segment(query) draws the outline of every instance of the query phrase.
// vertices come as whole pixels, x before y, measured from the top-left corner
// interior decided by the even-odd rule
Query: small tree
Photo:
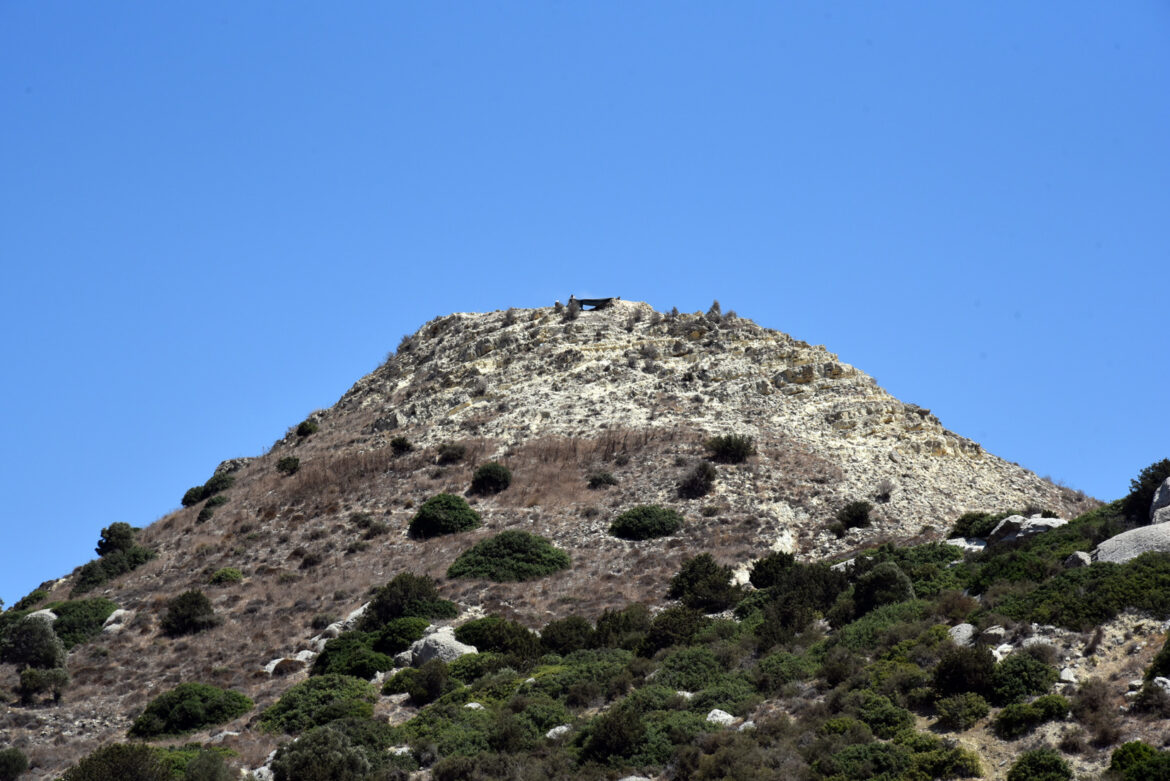
[[[190,590],[167,602],[167,612],[161,620],[160,625],[164,633],[173,637],[200,632],[217,625],[219,621],[209,599],[199,590]]]
[[[0,661],[17,665],[22,668],[50,669],[64,667],[66,654],[64,645],[53,629],[50,621],[41,616],[26,616],[8,628],[0,638]]]
[[[668,597],[681,600],[685,606],[708,612],[719,612],[732,606],[742,597],[742,590],[730,583],[732,572],[730,567],[718,564],[710,554],[704,553],[684,561],[679,571],[671,580]]]
[[[0,781],[14,781],[28,769],[28,759],[19,748],[11,747],[0,751]]]
[[[507,489],[512,481],[512,473],[507,467],[497,462],[489,462],[480,466],[475,472],[471,485],[471,492],[475,494],[488,495],[499,493]]]
[[[67,670],[62,667],[43,669],[28,667],[20,672],[18,691],[22,703],[27,705],[33,703],[38,695],[51,694],[54,702],[59,703],[63,693],[69,682],[69,676]]]
[[[126,522],[117,522],[103,529],[95,550],[98,555],[102,556],[115,551],[127,551],[134,547],[135,541],[135,534],[133,528]]]
[[[422,539],[469,530],[480,526],[480,516],[467,503],[463,498],[451,494],[441,493],[427,500],[421,507],[410,523],[408,532],[412,537]]]

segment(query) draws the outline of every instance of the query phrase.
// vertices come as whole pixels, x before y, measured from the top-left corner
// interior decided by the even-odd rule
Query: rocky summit
[[[706,552],[745,589],[753,562],[780,551],[806,563],[848,559],[880,544],[943,541],[963,513],[1018,510],[1073,519],[1099,503],[985,451],[979,444],[947,429],[929,409],[898,400],[836,354],[727,312],[662,313],[641,302],[616,300],[592,312],[573,305],[446,315],[405,338],[384,364],[360,380],[333,406],[298,421],[263,455],[233,458],[197,477],[181,508],[140,530],[103,529],[103,557],[43,586],[8,612],[8,629],[34,610],[47,608],[59,628],[79,600],[105,600],[97,628],[67,647],[68,684],[54,698],[11,695],[0,720],[5,744],[20,748],[31,761],[30,777],[53,778],[98,748],[147,732],[142,713],[159,695],[193,681],[246,695],[255,707],[223,723],[170,733],[158,745],[197,743],[227,750],[229,766],[272,776],[272,752],[297,731],[273,729],[270,705],[307,678],[329,641],[357,630],[387,632],[372,620],[380,587],[401,573],[431,576],[453,612],[421,621],[426,628],[386,653],[398,660],[370,676],[379,684],[399,667],[435,658],[454,661],[475,648],[474,638],[451,630],[492,614],[535,630],[572,613],[592,622],[633,602],[655,611],[672,604],[670,580],[685,562]],[[569,565],[535,579],[446,576],[455,561],[477,545],[510,531],[538,535],[568,556]],[[660,505],[682,521],[666,536],[623,538],[609,532],[618,515],[642,505]],[[443,493],[465,503],[476,520],[457,533],[419,533],[422,509]],[[375,720],[399,726],[419,712],[403,695],[379,694],[372,705]],[[0,665],[0,686],[9,693],[47,690],[23,681],[20,663]],[[711,730],[746,720],[699,697]],[[412,745],[392,750],[413,757],[415,776],[426,777],[437,756]],[[477,486],[481,465],[499,463],[508,479]],[[606,710],[606,698],[580,696],[584,715]],[[559,742],[578,726],[538,724]],[[738,456],[719,458],[719,439],[739,444]],[[665,773],[664,765],[631,761],[625,769]],[[175,599],[190,592],[192,596],[176,617]],[[582,737],[586,759],[601,750]]]

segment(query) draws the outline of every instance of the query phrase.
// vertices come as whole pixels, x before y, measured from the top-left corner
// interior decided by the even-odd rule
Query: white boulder
[[[414,642],[410,647],[413,666],[418,667],[433,659],[439,659],[448,663],[464,655],[478,653],[477,647],[459,642],[455,637],[453,627],[441,627],[432,633]]]
[[[560,725],[550,729],[546,733],[545,737],[550,740],[558,739],[571,731],[571,725]]]
[[[1166,523],[1170,521],[1170,478],[1167,478],[1159,487],[1155,493],[1151,504],[1150,513],[1150,520],[1152,524]]]
[[[956,646],[970,646],[973,644],[976,632],[975,626],[969,623],[962,623],[948,629],[948,633]]]
[[[1170,523],[1162,523],[1129,530],[1103,541],[1093,555],[1095,561],[1115,562],[1119,564],[1127,562],[1147,552],[1153,551],[1162,552],[1170,552]]]
[[[1068,569],[1085,567],[1091,565],[1092,561],[1092,557],[1089,553],[1082,551],[1076,551],[1067,556],[1062,565]]]
[[[706,718],[707,722],[722,726],[728,726],[736,720],[732,714],[717,708],[710,711]]]
[[[1018,515],[1013,515],[1000,521],[988,536],[987,545],[997,545],[1011,543],[1067,524],[1069,520],[1058,518],[1046,518],[1039,516],[1028,518]]]
[[[984,540],[977,538],[956,537],[946,540],[945,544],[961,548],[966,553],[978,553],[985,549],[987,544]]]

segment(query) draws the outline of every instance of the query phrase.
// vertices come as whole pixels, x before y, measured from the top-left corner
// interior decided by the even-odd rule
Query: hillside
[[[231,767],[258,769],[289,736],[262,727],[260,714],[308,675],[317,653],[389,580],[405,572],[434,577],[440,598],[454,602],[454,626],[492,614],[536,631],[570,615],[611,621],[627,604],[678,608],[668,594],[673,576],[693,557],[708,552],[746,590],[753,561],[793,553],[798,567],[851,557],[887,542],[936,558],[928,575],[918,559],[894,558],[914,582],[911,623],[921,650],[902,654],[927,675],[941,655],[938,625],[1007,621],[1007,644],[1034,633],[1050,641],[1057,666],[1079,669],[1090,627],[1034,628],[1025,617],[1027,592],[1017,585],[1011,603],[992,587],[977,601],[958,594],[979,579],[979,564],[960,564],[962,551],[937,546],[966,512],[1040,511],[1074,521],[1065,544],[1071,552],[1084,547],[1127,524],[1114,510],[1005,461],[945,427],[929,410],[899,401],[832,353],[728,313],[663,314],[639,302],[618,301],[606,309],[576,313],[559,307],[448,315],[426,324],[332,406],[294,424],[264,455],[227,460],[177,509],[123,541],[103,539],[118,557],[140,545],[154,556],[103,583],[92,566],[51,582],[7,615],[10,627],[28,610],[74,599],[105,598],[121,611],[105,630],[70,650],[62,701],[2,704],[0,745],[18,746],[33,763],[28,777],[53,778],[98,747],[120,741],[154,697],[187,682],[242,692],[256,704],[245,714],[156,744],[208,743],[232,750]],[[667,676],[670,642],[647,653],[625,647],[623,686],[555,703],[573,718],[565,753],[539,755],[568,775],[610,777],[641,771],[697,778],[722,744],[687,721],[692,754],[604,753],[593,740],[601,714],[619,714],[622,693]],[[735,681],[758,680],[759,664],[770,654],[808,649],[852,626],[830,600],[803,619],[778,618],[762,600],[735,619],[694,619],[699,630],[676,644],[706,642]],[[538,534],[569,555],[570,566],[526,582],[495,582],[479,577],[447,578],[447,570],[465,550],[506,530]],[[837,687],[879,659],[857,644],[841,681],[823,671],[727,698],[742,710],[732,716],[764,724],[781,712],[800,723],[817,708],[855,713]],[[1109,617],[1092,667],[1116,673],[1116,686],[1141,673],[1156,648],[1162,626],[1136,610]],[[427,500],[444,493],[466,498],[482,525],[459,533],[422,538],[407,531]],[[661,538],[629,541],[608,533],[616,516],[638,505],[662,505],[681,514],[682,527]],[[170,600],[193,588],[208,595],[216,620],[202,631],[172,636],[163,630]],[[960,743],[985,755],[985,777],[1000,778],[1023,746],[997,741],[984,724]],[[454,761],[440,738],[394,733],[422,778],[435,760]],[[500,653],[518,677],[510,687],[564,664],[504,644]],[[372,705],[377,721],[399,726],[420,712],[402,693],[384,693]],[[508,467],[511,482],[500,492],[468,492],[478,468],[490,460]],[[753,452],[741,461],[712,452],[710,440],[723,435],[750,439]],[[909,688],[885,693],[925,729],[933,705],[913,700]],[[830,596],[858,587],[868,565],[863,556]],[[0,690],[18,690],[18,666],[0,664]],[[506,755],[537,751],[520,739],[491,745]],[[1102,769],[1108,746],[1079,758],[1085,769]],[[467,777],[525,777],[518,768],[492,771],[483,766]],[[832,777],[812,762],[790,769],[802,777]],[[777,745],[800,737],[776,726],[768,740]],[[1145,734],[1136,720],[1118,728],[1118,736]],[[952,591],[947,617],[930,601]],[[757,596],[779,587],[756,574]],[[498,693],[484,699],[490,712],[511,696]],[[689,479],[703,484],[684,499],[679,485]],[[868,502],[867,519],[841,513]],[[772,637],[758,627],[771,621],[785,628]],[[445,695],[473,703],[468,687]],[[702,605],[718,614],[745,594],[733,601]],[[687,710],[677,702],[650,710]],[[1055,561],[1056,547],[1036,559]]]

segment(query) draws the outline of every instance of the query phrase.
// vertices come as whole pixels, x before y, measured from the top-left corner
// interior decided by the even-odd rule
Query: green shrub
[[[682,526],[682,518],[676,511],[656,505],[640,505],[623,512],[614,520],[609,529],[609,534],[629,540],[644,540],[670,535]]]
[[[439,659],[431,659],[415,671],[409,682],[407,690],[413,703],[420,706],[430,703],[436,700],[453,687],[454,683],[450,681],[446,663]]]
[[[631,708],[614,707],[594,719],[588,726],[583,739],[582,755],[587,759],[603,762],[608,762],[632,755],[639,749],[646,736],[646,728],[639,714]]]
[[[868,502],[859,500],[851,502],[840,509],[836,515],[836,519],[843,529],[849,529],[869,526],[871,522],[870,515],[873,506]]]
[[[95,587],[101,585],[118,576],[132,570],[154,558],[155,552],[136,544],[127,549],[113,550],[100,558],[87,563],[79,569],[72,591],[73,594],[85,593]]]
[[[1131,480],[1131,491],[1123,500],[1123,509],[1126,516],[1133,522],[1144,525],[1150,521],[1150,510],[1154,495],[1159,487],[1170,475],[1170,459],[1164,459],[1148,466],[1140,471],[1136,478]]]
[[[297,740],[283,745],[276,752],[271,767],[275,781],[362,781],[370,771],[370,764],[364,752],[352,744],[346,736],[335,730],[324,727],[318,727],[308,731]]]
[[[876,736],[886,739],[892,738],[896,734],[914,725],[914,717],[909,711],[894,704],[888,697],[871,692],[865,692],[858,705],[858,718],[870,727]]]
[[[65,689],[69,682],[69,676],[65,667],[45,668],[26,667],[20,671],[18,690],[22,704],[32,704],[38,695],[51,694],[54,702],[59,702]]]
[[[743,463],[750,456],[756,452],[753,440],[751,436],[732,434],[712,437],[705,442],[705,446],[712,460],[722,463],[734,464]]]
[[[400,456],[412,451],[414,448],[410,440],[404,436],[396,436],[390,440],[390,445],[394,454]]]
[[[986,538],[1000,521],[1016,513],[1010,512],[996,513],[974,512],[965,513],[958,518],[950,534],[951,537]]]
[[[29,667],[41,669],[59,668],[65,666],[66,650],[62,641],[54,631],[51,622],[41,617],[25,616],[6,628],[0,638],[0,661],[22,667]]]
[[[471,684],[508,666],[509,658],[502,654],[490,652],[466,654],[448,663],[448,673],[451,678],[465,684]]]
[[[707,625],[708,621],[700,610],[683,605],[674,605],[660,612],[652,619],[645,639],[638,649],[638,654],[649,657],[654,655],[657,651],[678,645],[689,645],[700,631]]]
[[[384,586],[378,589],[362,617],[359,628],[365,631],[378,631],[391,620],[406,617],[431,618],[452,618],[459,614],[455,604],[440,597],[434,580],[428,576],[404,572],[397,575]]]
[[[758,589],[765,589],[782,583],[788,571],[796,565],[795,557],[791,553],[781,552],[774,552],[754,562],[749,577],[751,584]]]
[[[762,658],[755,669],[757,687],[764,693],[775,693],[788,683],[811,678],[815,672],[817,665],[806,655],[801,655],[784,651],[779,651]]]
[[[512,472],[505,466],[497,462],[489,462],[480,466],[473,475],[471,490],[472,494],[491,495],[504,491],[510,486],[512,479]]]
[[[466,448],[463,444],[445,443],[440,445],[438,452],[437,462],[442,465],[457,463],[463,460],[466,454]]]
[[[1152,661],[1144,676],[1146,681],[1151,681],[1156,677],[1170,677],[1170,635],[1168,635],[1161,648]]]
[[[983,646],[977,647],[953,647],[944,651],[933,673],[933,687],[940,697],[971,692],[982,695],[990,692],[992,679],[996,662],[990,651]]]
[[[286,475],[293,475],[300,469],[300,458],[293,456],[286,456],[279,459],[276,464],[277,471]]]
[[[62,781],[109,781],[114,778],[123,781],[173,781],[171,771],[163,762],[158,751],[146,744],[113,744],[97,749],[65,772],[62,777]]]
[[[66,649],[69,650],[100,635],[105,621],[118,607],[115,602],[104,598],[81,599],[52,604],[50,608],[59,617],[52,625],[52,629],[61,639]]]
[[[30,610],[49,596],[49,592],[41,588],[37,588],[23,597],[9,609],[12,611],[23,611]],[[3,602],[0,600],[0,610],[3,610]]]
[[[731,584],[732,571],[729,566],[718,564],[710,554],[706,553],[684,560],[678,573],[671,578],[668,597],[679,600],[686,606],[706,612],[719,612],[735,605],[742,596],[742,589]]]
[[[0,781],[14,781],[28,769],[28,759],[19,748],[11,747],[0,750]]]
[[[617,480],[609,471],[599,471],[591,473],[588,477],[587,482],[589,489],[598,489],[619,484]]]
[[[253,709],[253,702],[243,694],[200,683],[184,683],[154,698],[134,721],[129,731],[131,737],[150,738],[178,735],[230,721]]]
[[[938,715],[938,724],[945,729],[959,731],[964,731],[968,729],[980,720],[989,714],[989,706],[985,699],[975,692],[966,692],[941,699],[936,704]]]
[[[319,423],[311,419],[307,419],[298,424],[296,429],[296,433],[298,436],[303,438],[311,435],[317,432],[320,428]]]
[[[372,716],[376,694],[373,686],[367,682],[350,676],[328,674],[311,677],[287,690],[277,702],[264,711],[260,719],[261,725],[270,731],[294,734],[344,718],[368,718]]]
[[[466,577],[481,577],[500,582],[523,581],[535,579],[569,567],[571,562],[568,553],[553,546],[547,539],[521,531],[505,531],[481,541],[460,555],[447,571],[447,578]]]
[[[1051,689],[1058,677],[1058,672],[1055,668],[1040,661],[1026,653],[1014,653],[997,663],[991,675],[991,690],[995,703],[1005,705],[1019,702],[1030,696],[1043,694]]]
[[[878,564],[872,569],[858,577],[854,587],[853,599],[857,615],[864,615],[878,607],[915,598],[914,589],[908,576],[892,560]]]
[[[213,585],[226,585],[238,583],[242,581],[244,576],[239,569],[232,567],[225,567],[216,571],[209,579],[209,583]]]
[[[189,590],[167,602],[167,611],[160,622],[160,627],[165,634],[172,637],[197,633],[215,626],[221,621],[216,615],[209,599],[200,590]]]
[[[579,615],[571,615],[564,618],[551,621],[542,629],[540,639],[542,645],[546,651],[562,655],[566,655],[574,651],[590,647],[593,642],[594,630],[589,621]]]
[[[101,557],[109,553],[128,550],[135,545],[135,531],[128,523],[119,522],[102,529],[100,538],[94,551]]]
[[[714,487],[716,475],[716,469],[712,464],[706,461],[699,461],[684,475],[677,488],[677,493],[680,498],[687,499],[696,499],[707,495]]]
[[[394,661],[389,655],[372,650],[373,637],[367,633],[350,631],[343,633],[335,638],[328,640],[324,648],[315,660],[310,672],[311,675],[339,674],[369,680],[378,672],[393,669]]]
[[[235,476],[225,472],[221,472],[212,476],[205,484],[191,488],[185,493],[181,502],[183,507],[190,507],[206,499],[229,489],[234,484]]]
[[[392,656],[408,649],[412,643],[424,636],[426,628],[431,624],[426,618],[406,617],[389,620],[380,630],[372,634],[372,647],[375,652]]]
[[[236,754],[229,749],[220,747],[205,747],[195,743],[180,747],[160,747],[158,750],[161,760],[171,773],[172,778],[178,777],[186,781],[236,781],[239,776],[238,772],[229,767],[225,758]]]
[[[816,771],[828,777],[860,781],[866,779],[890,779],[901,778],[906,771],[910,769],[912,762],[909,752],[902,747],[891,743],[874,742],[848,745],[831,755],[819,758],[813,766]]]
[[[658,680],[664,685],[688,691],[697,691],[713,684],[722,674],[722,667],[716,657],[709,649],[702,647],[692,647],[678,650],[664,657],[658,673]]]
[[[1068,764],[1055,750],[1047,748],[1024,752],[1013,764],[1007,775],[1007,781],[1071,781],[1073,774]]]
[[[427,500],[420,508],[409,525],[409,533],[411,537],[423,539],[470,530],[480,526],[480,515],[471,509],[463,498],[451,494],[441,493]]]
[[[600,648],[620,648],[632,650],[638,647],[643,642],[651,624],[648,610],[645,605],[633,603],[620,610],[608,610],[603,612],[597,621],[593,641],[594,646]]]
[[[1069,702],[1061,695],[1045,695],[1028,704],[1012,704],[1005,707],[999,712],[993,722],[993,729],[996,735],[1003,739],[1015,739],[1029,733],[1041,724],[1046,722],[1065,718],[1070,708]]]
[[[1108,770],[1121,776],[1132,769],[1140,767],[1156,757],[1159,753],[1157,749],[1139,740],[1135,740],[1123,744],[1115,749],[1112,753]]]
[[[455,631],[455,637],[461,642],[475,646],[479,652],[494,652],[511,655],[523,659],[535,659],[541,654],[542,648],[539,637],[522,625],[496,616],[489,616],[484,618],[471,620],[459,626]]]

